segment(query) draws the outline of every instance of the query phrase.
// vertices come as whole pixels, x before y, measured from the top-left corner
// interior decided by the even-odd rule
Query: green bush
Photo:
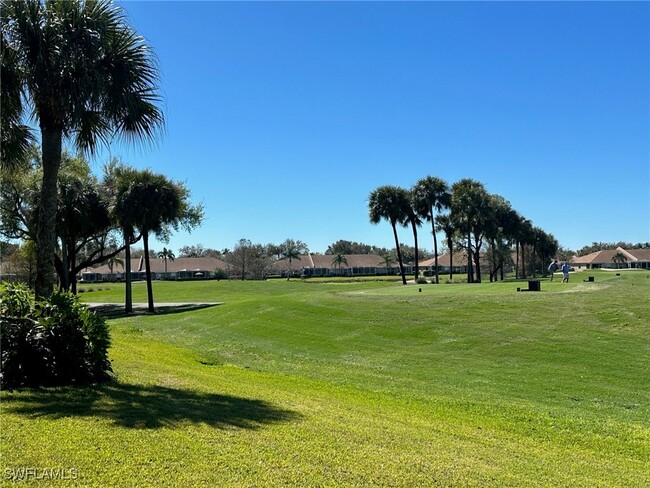
[[[214,278],[218,280],[224,279],[225,280],[229,279],[229,275],[225,270],[217,268],[214,272]]]
[[[71,293],[56,293],[46,300],[37,301],[24,285],[1,283],[0,288],[0,303],[1,363],[0,388],[7,388],[79,384],[103,381],[112,378],[112,370],[108,356],[110,338],[105,319],[91,311]]]

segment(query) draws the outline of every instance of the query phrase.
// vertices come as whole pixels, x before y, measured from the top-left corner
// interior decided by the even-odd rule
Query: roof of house
[[[452,257],[447,253],[438,256],[438,266],[449,267],[453,256],[453,266],[465,266],[467,263],[467,254],[463,251],[459,252],[455,252]],[[424,267],[435,266],[435,257],[430,259],[426,260],[419,263],[419,267]]]
[[[297,258],[293,258],[291,264],[292,269],[300,269],[321,268],[330,269],[339,267],[338,263],[334,262],[335,255],[305,254]],[[345,261],[341,263],[340,268],[343,269],[361,267],[386,267],[385,260],[380,256],[373,254],[345,254]],[[289,266],[288,258],[284,258],[274,262],[271,268],[279,272],[287,270]],[[398,266],[394,262],[392,266]]]
[[[217,258],[211,257],[203,257],[199,258],[176,258],[173,260],[167,259],[167,272],[170,273],[182,271],[213,271],[217,269],[227,269],[227,264],[223,261]],[[150,258],[150,265],[152,273],[165,273],[165,260],[160,258]],[[145,265],[144,258],[131,259],[131,271],[145,271]],[[95,268],[88,268],[83,271],[107,274],[111,272],[109,266],[105,264]],[[124,268],[122,264],[116,264],[113,268],[113,273],[120,273],[124,272]]]
[[[626,250],[619,247],[618,248],[598,251],[582,256],[575,257],[572,261],[575,264],[597,264],[612,263],[614,262],[613,257],[619,253],[625,257],[627,262],[639,262],[650,261],[650,249],[638,249]]]

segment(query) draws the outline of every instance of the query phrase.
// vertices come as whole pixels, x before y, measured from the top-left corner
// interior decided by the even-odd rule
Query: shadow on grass
[[[223,429],[231,428],[256,429],[266,424],[294,421],[301,419],[301,414],[279,408],[265,401],[158,386],[143,386],[114,382],[88,387],[74,387],[26,390],[2,396],[3,411],[33,417],[48,417],[54,419],[79,416],[108,418],[121,427],[141,429],[155,429],[163,427],[175,427],[187,423],[204,424]]]
[[[92,310],[110,319],[138,315],[149,315],[150,313],[146,304],[134,304],[132,313],[126,315],[124,308],[124,304],[96,304],[88,303]],[[192,304],[188,304],[156,305],[154,314],[159,315],[187,312],[217,306],[221,303],[204,303]]]

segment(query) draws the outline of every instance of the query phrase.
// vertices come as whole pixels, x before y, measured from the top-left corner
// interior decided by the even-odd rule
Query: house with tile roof
[[[158,280],[210,279],[214,277],[219,269],[227,272],[228,266],[224,261],[211,257],[202,257],[200,258],[177,258],[173,260],[168,259],[165,266],[165,259],[155,258],[150,259],[152,278]],[[112,269],[105,264],[95,268],[85,268],[77,278],[81,282],[123,281],[125,272],[122,264],[115,264]],[[145,266],[144,257],[131,259],[131,274],[132,280],[145,280]]]
[[[650,249],[636,249],[626,250],[619,247],[615,249],[597,251],[584,256],[574,257],[570,263],[573,267],[591,269],[618,269],[633,268],[650,269]],[[614,257],[620,254],[623,258],[622,262],[618,262]]]
[[[464,252],[456,252],[451,256],[447,253],[438,256],[439,275],[452,273],[455,274],[466,274],[468,270],[467,267],[467,254]],[[435,257],[427,260],[420,262],[419,266],[421,271],[426,272],[425,276],[429,274],[435,274]],[[450,261],[453,257],[453,263]]]
[[[299,259],[293,258],[290,266],[287,258],[275,261],[270,268],[269,276],[286,277],[290,269],[293,277],[322,277],[345,276],[367,276],[390,275],[399,275],[399,265],[395,262],[387,266],[383,257],[375,254],[350,254],[344,255],[345,261],[339,264],[335,262],[335,255],[327,255],[313,254],[302,254]],[[405,273],[413,274],[413,266],[405,264]]]

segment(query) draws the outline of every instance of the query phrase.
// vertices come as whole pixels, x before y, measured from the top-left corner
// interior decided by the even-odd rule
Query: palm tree
[[[7,42],[3,31],[0,41],[0,61],[1,65],[0,80],[0,101],[1,105],[0,112],[1,121],[0,140],[0,169],[5,170],[10,170],[18,168],[29,152],[30,145],[36,142],[30,128],[22,123],[24,108],[21,94],[22,90],[22,78],[19,63],[19,53]]]
[[[617,269],[620,269],[621,265],[625,264],[627,262],[627,258],[626,257],[621,251],[617,251],[617,252],[612,258],[612,262],[616,265]]]
[[[339,272],[339,276],[341,273],[341,268],[342,264],[346,264],[347,266],[348,262],[347,259],[345,255],[340,253],[336,253],[332,260],[332,265],[336,267],[338,267]]]
[[[168,268],[167,267],[167,262],[168,260],[173,261],[175,260],[175,256],[173,252],[165,247],[164,246],[163,250],[158,253],[158,257],[161,259],[164,259],[165,273],[165,277],[167,277]]]
[[[392,227],[400,272],[403,284],[407,285],[396,225],[401,222],[406,212],[406,208],[410,207],[408,192],[404,188],[388,185],[384,185],[371,192],[368,205],[369,209],[369,219],[371,223],[377,224],[383,219],[387,220]]]
[[[125,251],[124,265],[125,285],[125,313],[129,314],[133,312],[132,302],[131,257],[131,245],[138,241],[142,236],[135,236],[135,213],[137,210],[137,191],[133,185],[136,175],[136,171],[123,165],[112,164],[107,169],[107,183],[115,195],[115,204],[113,207],[113,214],[115,220],[119,226],[122,233]]]
[[[117,265],[123,266],[121,267],[124,268],[124,260],[117,256],[118,255],[112,255],[106,262],[110,270],[110,274],[113,275],[114,267]]]
[[[306,252],[307,248],[306,244],[300,241],[295,241],[292,239],[288,239],[280,245],[281,249],[282,249],[281,254],[282,258],[288,259],[287,281],[289,281],[292,273],[292,260],[294,259],[301,260],[300,256],[302,252]]]
[[[389,275],[392,275],[392,264],[394,263],[394,259],[391,253],[385,253],[382,257],[382,259],[387,269],[388,269]]]
[[[14,91],[10,103],[14,110],[13,124],[30,112],[38,122],[41,134],[43,175],[40,193],[37,238],[38,245],[36,291],[38,297],[51,294],[55,280],[52,263],[55,253],[55,235],[57,180],[60,165],[63,139],[70,139],[79,150],[94,152],[99,141],[108,143],[118,133],[130,140],[151,140],[163,123],[162,113],[157,104],[161,101],[157,93],[158,73],[153,56],[145,42],[126,22],[126,16],[122,9],[105,0],[64,0],[44,2],[40,0],[3,0],[0,5],[3,59],[8,49],[12,50],[13,73],[18,73],[20,89]]]
[[[189,192],[184,185],[172,181],[163,175],[154,173],[148,170],[135,172],[131,186],[130,198],[132,225],[140,231],[143,241],[149,312],[154,312],[154,306],[149,247],[149,237],[152,232],[160,239],[166,240],[170,232],[170,226],[176,228],[181,224],[187,231],[199,224],[202,218],[202,207],[191,207],[188,202]]]
[[[435,271],[435,277],[436,283],[439,283],[438,268],[438,251],[436,227],[436,212],[439,213],[443,210],[449,208],[451,204],[451,196],[448,184],[443,180],[439,178],[431,176],[427,176],[417,182],[411,190],[413,194],[415,208],[419,216],[431,222],[434,249]]]

